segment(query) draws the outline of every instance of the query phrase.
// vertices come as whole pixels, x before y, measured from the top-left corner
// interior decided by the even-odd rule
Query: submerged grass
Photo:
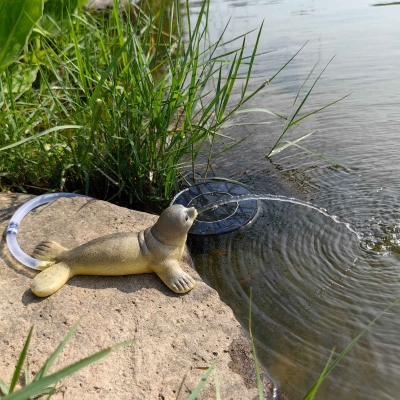
[[[251,347],[251,349],[253,357],[255,370],[257,381],[257,386],[259,394],[259,400],[264,400],[264,394],[259,365],[256,353],[255,344],[252,332],[252,287],[250,290],[250,297],[249,318],[249,323],[248,327]]]
[[[381,316],[387,312],[396,305],[400,303],[400,297],[386,308],[367,325],[346,347],[335,359],[332,363],[331,360],[333,356],[334,349],[333,349],[330,357],[325,367],[318,380],[312,387],[306,395],[303,400],[313,400],[316,394],[319,387],[324,380],[332,371],[341,360],[354,346],[362,337],[377,321]]]

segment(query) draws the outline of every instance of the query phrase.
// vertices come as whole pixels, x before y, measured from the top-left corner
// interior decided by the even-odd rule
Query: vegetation
[[[20,0],[14,1],[0,0],[0,125],[4,128],[0,140],[0,186],[2,190],[36,191],[82,191],[100,198],[115,199],[131,204],[148,200],[163,205],[179,187],[179,182],[189,174],[194,182],[198,157],[205,154],[206,166],[221,150],[215,151],[215,144],[222,144],[222,151],[228,150],[238,143],[219,132],[232,116],[241,112],[264,112],[285,120],[284,128],[267,156],[272,156],[292,145],[306,150],[297,143],[313,133],[308,131],[302,138],[282,144],[282,140],[289,129],[308,117],[339,101],[334,102],[302,116],[298,115],[322,73],[316,79],[303,99],[299,100],[300,92],[316,67],[311,70],[295,99],[292,112],[286,117],[264,109],[239,109],[276,77],[277,73],[253,91],[248,90],[262,27],[258,32],[256,44],[250,55],[246,56],[245,34],[231,40],[237,47],[225,54],[222,49],[223,34],[212,45],[207,42],[209,1],[204,1],[195,25],[190,22],[188,1],[183,13],[178,0],[169,4],[164,0],[154,15],[149,16],[137,7],[120,12],[117,1],[109,14],[95,14],[84,11],[80,0]],[[16,391],[32,335],[31,328],[9,386],[0,380],[0,388],[6,400],[26,399],[45,394],[50,398],[55,391],[50,385],[107,355],[111,351],[129,345],[131,340],[101,351],[58,372],[47,375],[56,358],[78,326],[78,321],[30,383],[29,371],[25,368],[25,386]],[[400,301],[397,300],[370,323],[333,361],[331,356],[319,379],[303,399],[312,400],[324,379],[380,316]],[[252,332],[250,311],[249,330],[260,399],[264,398]],[[195,399],[215,366],[215,359],[189,398]],[[241,83],[240,95],[234,103],[231,96],[239,79]],[[219,390],[216,380],[217,399]]]
[[[180,181],[189,175],[193,182],[200,154],[206,162],[199,167],[206,171],[212,158],[239,143],[219,132],[232,116],[240,112],[265,112],[286,120],[281,134],[267,156],[271,156],[291,145],[299,147],[299,141],[309,136],[310,132],[295,141],[281,143],[286,132],[307,117],[335,103],[331,103],[303,116],[299,115],[319,76],[301,101],[297,94],[291,114],[286,117],[264,109],[240,110],[242,106],[272,81],[279,72],[252,91],[249,87],[262,27],[258,32],[255,46],[250,55],[246,55],[246,35],[241,35],[231,41],[237,46],[225,54],[223,50],[223,34],[211,45],[207,40],[209,1],[203,1],[197,21],[193,25],[189,16],[189,3],[183,13],[178,0],[169,4],[163,0],[155,15],[146,15],[138,6],[121,12],[116,2],[110,14],[94,14],[82,10],[82,1],[36,0],[0,0],[0,124],[3,133],[0,137],[0,186],[1,190],[36,191],[80,191],[97,197],[137,206],[149,200],[163,207],[174,191],[179,190]],[[74,330],[75,326],[30,383],[26,372],[26,387],[14,392],[21,371],[32,334],[31,330],[16,367],[10,386],[0,382],[5,400],[25,399],[46,392],[50,394],[55,390],[48,386],[105,355],[112,349],[107,349],[47,377],[48,370]],[[341,359],[341,355],[325,372],[306,398],[312,398],[323,379]],[[214,367],[215,361],[207,371],[191,398],[195,398]],[[262,392],[253,340],[252,345],[261,399]],[[233,90],[239,90],[239,97],[232,98]],[[116,348],[132,343],[127,341]],[[240,78],[241,88],[236,87]]]
[[[258,31],[256,43],[250,55],[246,55],[246,35],[241,35],[227,43],[223,43],[223,34],[211,45],[207,40],[209,1],[204,1],[195,24],[190,23],[188,1],[183,12],[178,0],[163,0],[151,17],[136,6],[121,12],[115,2],[112,12],[95,14],[83,11],[81,1],[39,0],[0,1],[0,92],[0,126],[4,127],[0,140],[0,189],[39,193],[47,191],[79,191],[93,196],[137,206],[149,202],[164,205],[179,188],[181,179],[195,180],[196,167],[206,171],[213,157],[239,143],[219,132],[230,118],[238,112],[262,111],[287,120],[282,133],[268,155],[274,155],[291,144],[299,147],[298,140],[278,146],[288,129],[326,106],[300,117],[299,113],[316,82],[290,116],[285,117],[264,109],[238,110],[276,77],[277,73],[251,92],[249,87],[262,27]],[[235,89],[241,94],[233,100],[231,95]],[[222,45],[235,47],[224,53]],[[9,38],[18,36],[17,45]],[[199,165],[200,154],[203,164]]]
[[[111,352],[132,344],[134,340],[123,342],[106,349],[102,350],[59,371],[50,375],[47,374],[55,360],[62,350],[77,328],[80,322],[80,319],[71,329],[66,336],[39,371],[31,382],[29,382],[29,372],[25,367],[25,386],[16,390],[18,381],[25,361],[33,330],[33,326],[30,330],[26,341],[19,357],[10,385],[8,387],[0,378],[0,391],[3,393],[2,400],[26,400],[40,396],[44,394],[48,394],[48,400],[56,392],[56,388],[51,385],[92,363],[102,358]],[[332,363],[334,348],[325,367],[316,383],[312,387],[302,400],[313,400],[317,394],[318,388],[341,360],[384,313],[388,312],[392,307],[400,303],[400,297],[387,307],[362,330],[336,358]],[[251,300],[252,292],[250,292],[249,329],[251,347],[253,356],[259,396],[260,400],[264,399],[263,387],[252,332]],[[202,389],[209,376],[216,366],[217,360],[214,360],[204,374],[200,381],[187,400],[195,400]],[[215,374],[214,379],[216,391],[216,399],[220,399],[220,391],[217,377]],[[185,377],[177,394],[178,399]]]
[[[71,329],[35,376],[30,383],[29,371],[26,367],[23,372],[24,376],[25,385],[22,387],[18,385],[29,347],[33,331],[33,327],[31,327],[15,368],[10,385],[6,385],[0,378],[0,398],[3,400],[27,400],[36,398],[45,395],[49,395],[45,398],[50,399],[57,390],[55,386],[49,386],[57,383],[60,380],[101,359],[111,352],[130,345],[134,342],[134,340],[126,341],[100,351],[67,367],[50,375],[47,375],[54,362],[76,330],[80,322],[80,319]],[[208,377],[216,365],[217,359],[209,367],[200,381],[187,400],[195,400],[202,389]],[[179,397],[180,389],[176,397]]]
[[[45,3],[43,22],[35,26],[19,60],[10,64],[10,59],[1,61],[6,67],[0,78],[0,102],[2,109],[0,120],[4,133],[0,138],[0,165],[2,189],[14,189],[22,191],[38,188],[47,191],[71,191],[80,190],[100,198],[121,198],[131,204],[138,200],[164,201],[169,199],[172,191],[179,189],[179,180],[190,165],[193,174],[197,158],[201,151],[208,151],[208,161],[212,156],[213,144],[217,141],[225,143],[225,148],[230,148],[232,143],[218,133],[220,127],[244,104],[266,85],[267,81],[253,92],[247,90],[256,53],[258,41],[244,68],[245,36],[240,36],[233,41],[239,42],[238,47],[227,54],[221,53],[222,35],[215,44],[205,46],[209,3],[204,1],[196,25],[191,25],[189,16],[183,24],[178,1],[167,8],[165,0],[157,14],[150,17],[137,8],[120,13],[116,4],[110,14],[91,14],[82,10],[72,13],[79,5],[75,2],[57,15],[51,12],[55,7],[56,0],[50,0]],[[240,70],[245,76],[240,98],[233,106],[229,100]],[[168,32],[163,30],[167,13],[170,22]],[[210,82],[216,78],[215,89],[210,89]],[[182,30],[186,23],[187,41]]]
[[[25,378],[25,386],[19,388],[17,385],[25,361],[33,331],[33,326],[30,330],[27,339],[21,352],[17,363],[15,369],[10,385],[8,386],[0,379],[0,389],[3,394],[2,400],[26,400],[47,394],[47,400],[56,392],[56,388],[50,385],[57,383],[61,379],[68,376],[90,364],[102,358],[111,352],[120,349],[133,343],[133,340],[120,343],[109,348],[100,351],[61,370],[50,375],[47,374],[57,357],[60,353],[77,328],[80,321],[78,321],[71,329],[63,340],[35,376],[31,383],[29,380],[29,372],[26,367],[24,372]]]

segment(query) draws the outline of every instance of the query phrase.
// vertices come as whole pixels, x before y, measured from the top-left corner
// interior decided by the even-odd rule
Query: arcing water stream
[[[208,210],[211,210],[223,205],[231,203],[235,203],[244,201],[257,200],[262,200],[282,202],[290,203],[307,207],[316,211],[331,219],[335,222],[339,224],[343,224],[347,229],[353,233],[360,239],[361,239],[363,235],[352,228],[350,224],[341,220],[336,216],[329,213],[325,208],[319,207],[309,202],[302,201],[295,198],[278,195],[256,194],[250,194],[252,195],[233,196],[235,197],[226,198],[210,203],[205,206],[197,209],[199,214],[200,214]]]

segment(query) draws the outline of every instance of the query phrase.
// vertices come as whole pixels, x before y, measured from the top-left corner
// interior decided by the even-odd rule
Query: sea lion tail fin
[[[34,294],[40,297],[44,297],[48,296],[52,294],[58,290],[70,279],[71,275],[69,266],[65,263],[61,262],[53,265],[44,270],[37,275],[33,280],[31,284],[31,289]]]
[[[54,241],[44,241],[39,243],[35,249],[33,253],[33,257],[39,260],[48,261],[58,261],[58,257],[66,251],[69,250]]]

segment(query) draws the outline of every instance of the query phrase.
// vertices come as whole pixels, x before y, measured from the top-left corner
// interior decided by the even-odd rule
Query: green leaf
[[[219,385],[218,377],[216,371],[214,371],[214,382],[216,390],[216,400],[221,400],[220,390]]]
[[[68,22],[69,15],[73,14],[79,5],[79,0],[46,0],[44,6],[43,17],[40,22],[41,28],[45,30],[49,35],[53,37],[62,34],[69,25],[69,20]]]
[[[272,151],[271,150],[270,156],[272,156],[291,146],[308,137],[317,131],[315,130],[301,137],[294,141],[287,141],[284,145],[277,147]]]
[[[34,381],[36,381],[44,377],[50,369],[56,358],[62,350],[73,334],[76,330],[81,320],[81,317],[70,330],[54,352],[53,353],[48,359],[44,365],[39,371],[36,376],[35,375]]]
[[[27,338],[22,351],[18,360],[12,379],[9,389],[9,393],[12,393],[19,378],[20,373],[22,369],[23,364],[25,360],[26,356],[29,346],[33,330],[33,325],[30,330]]]
[[[249,109],[239,110],[234,113],[236,114],[254,112],[260,112],[270,114],[286,120],[287,118],[281,115],[267,109],[255,108],[251,108]]]
[[[287,141],[288,144],[299,148],[304,151],[333,165],[337,167],[346,168],[344,165],[337,163],[334,161],[324,157],[306,148],[301,146],[294,142]]]
[[[313,399],[316,393],[316,390],[320,385],[323,381],[332,371],[341,360],[354,346],[363,336],[375,323],[381,316],[392,308],[396,305],[400,303],[400,297],[386,308],[365,327],[346,347],[339,355],[335,360],[335,361],[330,364],[328,368],[326,365],[320,377],[303,399],[304,400],[309,400]],[[328,361],[328,363],[330,362],[332,355]]]
[[[314,400],[314,399],[319,387],[322,383],[324,381],[325,375],[331,363],[332,357],[333,357],[335,348],[334,347],[327,362],[319,378],[307,395],[303,400]]]
[[[0,71],[17,60],[31,33],[33,26],[39,21],[42,16],[43,10],[43,0],[0,0]]]
[[[67,129],[86,129],[85,127],[78,125],[64,125],[62,126],[54,127],[26,138],[19,141],[6,146],[4,146],[0,148],[0,152],[9,149],[23,144],[35,139],[53,132],[62,130]]]
[[[263,386],[257,358],[256,353],[255,344],[252,332],[252,288],[250,288],[250,298],[249,319],[249,332],[251,347],[253,358],[256,376],[257,380],[257,384],[259,395],[259,400],[263,400],[265,399],[263,390]]]
[[[217,359],[213,361],[213,362],[207,370],[196,387],[187,399],[188,400],[195,400],[202,389],[208,377],[216,365]]]
[[[36,79],[39,68],[38,66],[17,63],[11,66],[11,91],[18,96],[22,94],[31,88],[33,83]],[[9,89],[5,86],[4,93],[8,93]]]
[[[0,379],[0,389],[2,393],[3,394],[5,395],[9,393],[9,391],[8,387],[5,383],[5,382]]]
[[[132,344],[135,340],[130,340],[113,346],[100,351],[65,368],[53,374],[33,382],[17,391],[1,398],[3,400],[25,400],[39,393],[50,385],[66,377],[100,359],[107,355],[111,352]]]

